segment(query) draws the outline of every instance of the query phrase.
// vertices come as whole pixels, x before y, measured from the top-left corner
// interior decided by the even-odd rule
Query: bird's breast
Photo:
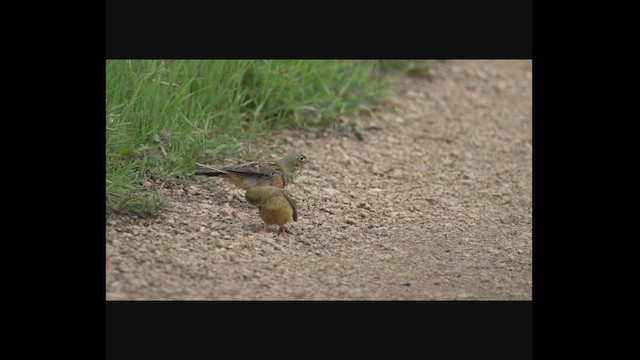
[[[284,197],[278,197],[275,199],[271,199],[268,203],[261,206],[259,211],[261,217],[267,225],[277,224],[281,226],[290,221],[293,215],[293,209],[291,205]]]

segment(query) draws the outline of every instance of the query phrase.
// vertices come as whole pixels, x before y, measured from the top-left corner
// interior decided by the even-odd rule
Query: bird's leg
[[[266,223],[264,225],[263,223],[262,231],[264,232],[268,232],[268,230],[269,232],[268,227]]]
[[[282,235],[285,236],[286,236],[287,232],[286,233],[285,229],[283,225],[282,228],[281,226],[278,232],[278,236]]]

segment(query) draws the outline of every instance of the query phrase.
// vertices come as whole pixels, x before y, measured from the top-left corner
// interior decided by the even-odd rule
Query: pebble
[[[218,237],[218,238],[213,239],[213,245],[218,248],[224,248],[226,246],[226,242],[222,239]]]
[[[388,227],[384,226],[380,226],[382,227],[377,227],[370,229],[373,231],[380,234],[387,234],[388,232]]]
[[[304,236],[302,235],[300,235],[296,237],[296,241],[300,242],[306,245],[311,245],[310,241]]]
[[[340,191],[334,188],[324,188],[323,191],[329,195],[332,196],[334,196],[340,193]]]
[[[393,178],[402,178],[404,176],[404,172],[400,169],[396,168],[388,175]]]
[[[384,173],[384,172],[379,166],[374,164],[370,169],[370,172],[375,175],[383,175]]]

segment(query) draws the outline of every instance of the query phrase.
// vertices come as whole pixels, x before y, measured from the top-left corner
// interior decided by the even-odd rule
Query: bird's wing
[[[294,199],[290,197],[288,193],[284,191],[282,191],[282,193],[291,205],[293,210],[293,220],[296,221],[297,221],[298,216],[297,213],[297,205]]]
[[[229,172],[244,173],[249,174],[264,175],[268,175],[274,172],[281,173],[281,169],[278,163],[274,162],[248,162],[243,164],[225,167],[221,169]]]
[[[208,165],[197,163],[195,164],[204,168],[216,171],[217,172],[227,174],[230,172],[245,174],[258,175],[269,175],[274,172],[281,173],[281,169],[278,163],[274,162],[248,162],[243,164],[221,167],[216,167]]]

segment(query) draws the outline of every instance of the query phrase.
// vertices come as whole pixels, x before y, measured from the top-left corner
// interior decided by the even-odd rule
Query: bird
[[[245,198],[247,202],[255,206],[259,209],[260,216],[264,222],[263,230],[267,231],[269,225],[277,224],[279,226],[278,235],[286,236],[286,229],[284,225],[292,219],[296,222],[298,218],[296,201],[291,197],[286,190],[273,186],[257,186],[248,188],[245,194]]]
[[[279,188],[283,188],[290,183],[294,183],[295,179],[301,172],[304,165],[311,162],[301,152],[288,155],[277,161],[254,161],[236,165],[221,167],[217,167],[196,163],[198,166],[213,170],[208,172],[196,172],[195,175],[212,176],[220,176],[227,179],[236,186],[242,189],[246,190],[252,187],[261,186],[273,186]]]

